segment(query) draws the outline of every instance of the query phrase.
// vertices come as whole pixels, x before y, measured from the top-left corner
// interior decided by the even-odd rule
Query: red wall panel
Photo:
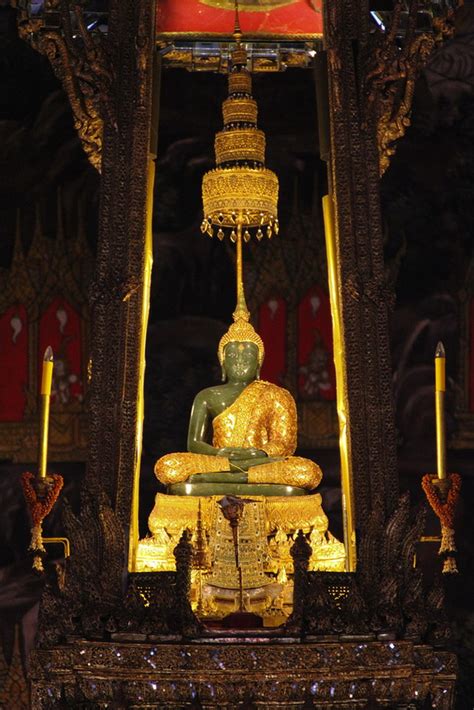
[[[319,399],[334,400],[336,395],[335,374],[333,359],[332,326],[329,297],[319,286],[314,286],[307,293],[300,303],[298,311],[298,363],[299,369],[298,386],[299,394],[303,399],[314,400]]]
[[[28,385],[28,327],[26,310],[22,305],[11,307],[0,316],[0,421],[6,421],[17,422],[23,419],[26,402],[26,389]]]
[[[81,325],[80,316],[70,304],[63,298],[57,297],[50,304],[40,319],[38,362],[40,378],[44,352],[48,345],[52,347],[54,355],[55,365],[53,373],[52,400],[63,404],[75,398],[82,399],[83,393],[83,386],[81,378],[82,367],[81,356]]]
[[[272,297],[259,307],[259,326],[258,331],[264,342],[266,352],[261,374],[262,379],[281,385],[286,371],[286,341],[287,319],[287,309],[285,301],[281,298]]]

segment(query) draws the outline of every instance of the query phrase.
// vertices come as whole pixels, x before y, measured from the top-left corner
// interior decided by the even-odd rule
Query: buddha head
[[[241,310],[234,313],[234,321],[219,342],[218,355],[222,370],[222,381],[229,379],[242,382],[259,379],[260,370],[264,357],[264,345],[261,338],[249,322],[249,315],[248,311]]]

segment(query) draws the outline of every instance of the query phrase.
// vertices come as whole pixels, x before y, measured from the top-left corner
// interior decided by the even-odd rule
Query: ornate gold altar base
[[[275,625],[283,622],[292,610],[292,588],[293,562],[290,551],[297,532],[303,529],[313,550],[309,570],[314,571],[345,571],[345,547],[328,532],[328,520],[322,508],[320,494],[316,494],[294,497],[248,496],[239,528],[239,553],[241,562],[244,594],[243,599],[245,611],[262,614],[266,625]],[[203,617],[220,618],[239,609],[239,581],[236,567],[231,529],[218,503],[222,496],[173,496],[158,493],[148,522],[153,536],[139,541],[136,558],[136,572],[175,571],[174,549],[184,529],[192,530],[194,549],[200,548],[206,564],[193,569],[191,591],[192,606]]]
[[[251,707],[293,710],[304,707],[327,708],[333,710],[344,708],[386,707],[391,709],[426,706],[447,710],[453,707],[456,659],[452,653],[437,651],[426,645],[416,645],[408,641],[341,641],[302,643],[287,638],[283,641],[269,637],[239,638],[230,635],[219,639],[157,644],[113,642],[105,643],[79,641],[49,650],[34,651],[31,655],[30,675],[32,692],[32,709],[40,710],[55,706],[104,708],[113,706],[134,709],[203,707],[212,710],[223,708]]]

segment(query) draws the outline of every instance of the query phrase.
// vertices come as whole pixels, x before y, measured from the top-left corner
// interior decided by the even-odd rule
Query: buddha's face
[[[259,371],[258,354],[258,348],[254,343],[248,342],[231,342],[224,348],[224,361],[223,366],[229,382],[249,382],[255,379]]]

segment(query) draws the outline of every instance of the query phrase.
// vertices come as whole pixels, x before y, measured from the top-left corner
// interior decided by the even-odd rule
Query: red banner
[[[26,310],[21,304],[10,308],[0,316],[0,421],[18,422],[23,419],[26,402],[26,391],[28,384],[28,327]]]
[[[81,318],[71,305],[63,298],[57,297],[51,303],[41,317],[40,324],[38,362],[39,366],[39,378],[41,378],[42,361],[47,345],[53,348],[54,362],[52,393],[52,401],[64,405],[74,399],[82,399],[83,394],[81,352]]]
[[[300,398],[310,400],[334,400],[336,396],[335,373],[333,359],[332,326],[329,297],[318,285],[310,289],[299,305],[298,314],[298,387]]]
[[[240,0],[239,5],[240,25],[245,36],[307,37],[321,36],[323,28],[322,23],[322,0]],[[216,35],[231,36],[234,28],[234,0],[159,0],[157,4],[157,33],[179,35],[197,34],[203,36]]]
[[[259,324],[258,331],[264,342],[265,348],[265,359],[262,367],[261,378],[268,381],[282,386],[284,377],[286,370],[286,341],[287,319],[287,309],[285,301],[281,298],[272,297],[259,307]]]

